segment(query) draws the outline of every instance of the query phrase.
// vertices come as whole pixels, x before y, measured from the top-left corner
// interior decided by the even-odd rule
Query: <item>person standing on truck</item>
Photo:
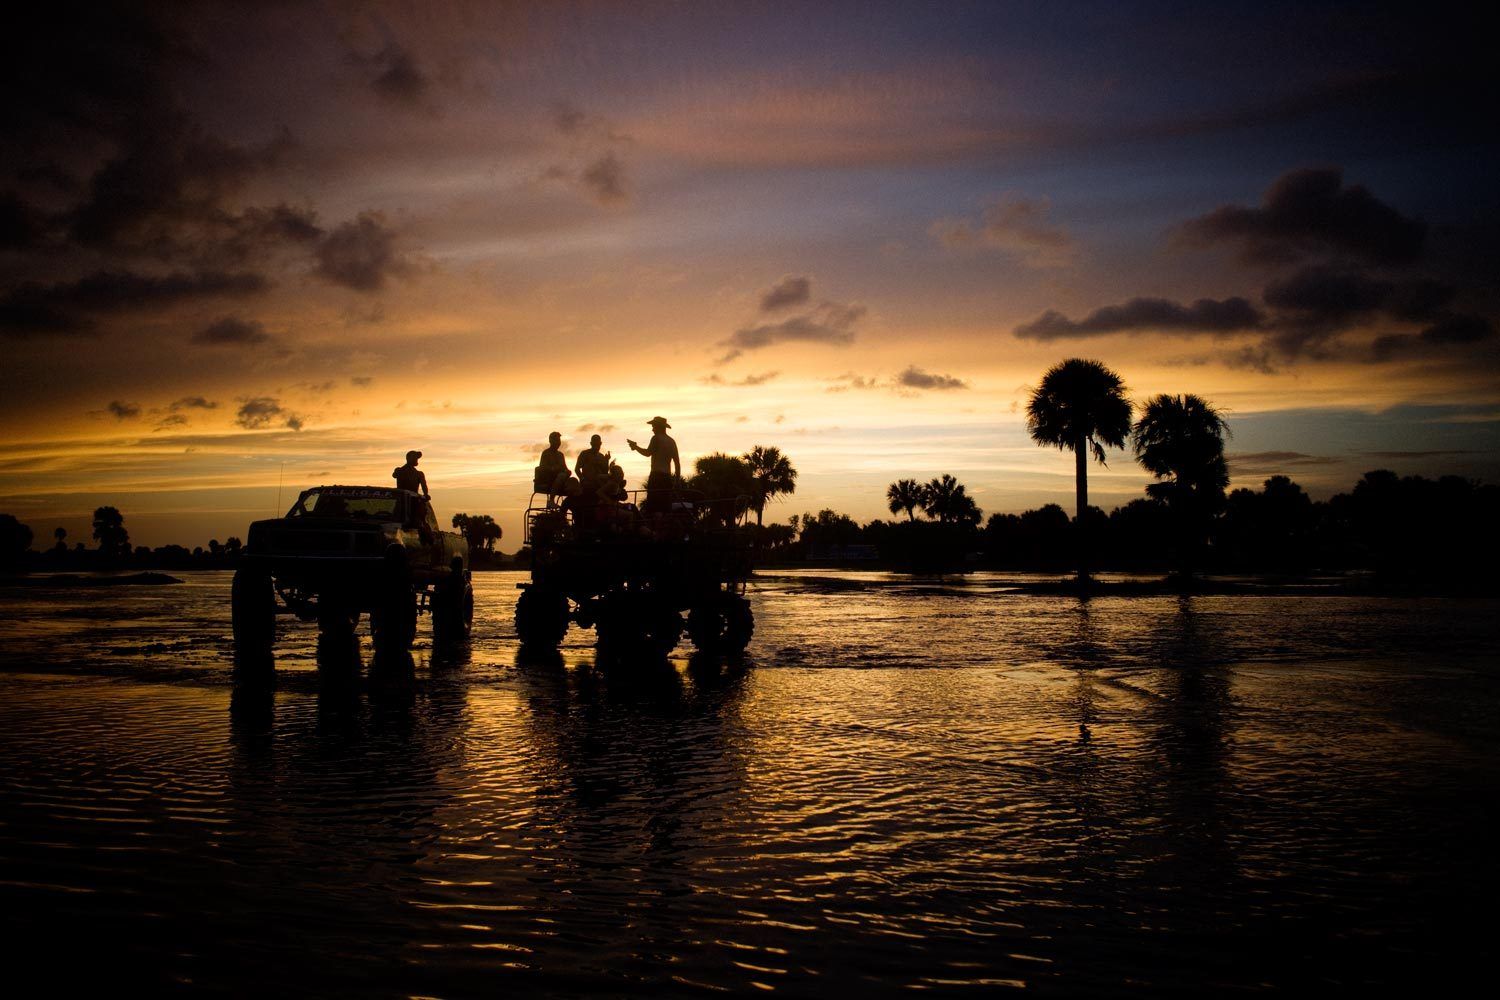
[[[406,453],[404,465],[393,470],[392,477],[396,480],[397,488],[415,493],[420,492],[424,497],[431,498],[425,474],[416,467],[422,455],[422,451],[412,450]]]
[[[665,495],[673,489],[676,480],[680,478],[681,470],[678,448],[675,440],[664,432],[671,426],[665,418],[658,416],[648,422],[653,429],[653,435],[647,447],[642,449],[634,440],[627,440],[627,444],[634,451],[650,458],[650,473],[646,484],[647,492],[645,507],[650,510],[661,509],[668,501]]]

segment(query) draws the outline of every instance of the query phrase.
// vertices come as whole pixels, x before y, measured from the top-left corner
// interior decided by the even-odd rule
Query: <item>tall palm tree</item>
[[[777,447],[756,445],[742,457],[752,474],[753,488],[751,496],[752,504],[757,516],[757,526],[762,524],[764,507],[771,498],[780,495],[792,495],[795,491],[797,471]]]
[[[1134,450],[1141,465],[1159,480],[1146,486],[1149,495],[1168,504],[1181,532],[1180,571],[1184,579],[1191,577],[1194,555],[1206,535],[1210,520],[1222,508],[1229,479],[1224,452],[1224,438],[1229,429],[1216,408],[1198,396],[1160,394],[1147,401],[1131,434]]]
[[[1098,361],[1074,358],[1063,361],[1047,371],[1032,395],[1027,408],[1027,429],[1036,443],[1073,451],[1075,455],[1077,514],[1074,527],[1078,536],[1078,582],[1083,585],[1089,580],[1088,549],[1083,533],[1087,506],[1087,459],[1090,453],[1099,464],[1105,465],[1105,446],[1122,449],[1130,432],[1131,407],[1120,376]]]
[[[926,487],[912,479],[903,479],[889,485],[886,496],[890,513],[895,514],[903,510],[907,513],[910,522],[915,520],[914,510],[925,507],[927,499]]]

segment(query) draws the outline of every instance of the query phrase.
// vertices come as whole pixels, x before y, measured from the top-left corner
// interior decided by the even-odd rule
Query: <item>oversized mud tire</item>
[[[754,627],[754,616],[748,600],[737,596],[728,601],[726,609],[726,618],[725,641],[729,650],[735,652],[743,651],[748,645],[753,635]]]
[[[726,623],[723,606],[719,603],[714,603],[697,605],[690,609],[686,627],[689,638],[697,650],[704,652],[717,652],[723,648]]]
[[[371,613],[371,627],[376,653],[404,653],[409,651],[415,638],[417,614],[417,598],[412,586],[410,570],[404,553],[396,545],[387,550],[385,562],[381,569],[376,606]]]
[[[268,651],[274,642],[276,627],[276,598],[269,575],[243,567],[236,571],[232,581],[231,608],[233,634],[237,652],[256,653]]]
[[[558,592],[542,588],[533,587],[522,592],[516,606],[515,617],[516,630],[522,645],[538,648],[554,648],[560,644],[566,633],[569,623],[567,599]]]
[[[695,647],[700,651],[709,653],[741,651],[749,644],[754,628],[753,613],[746,598],[736,596],[724,596],[719,599],[702,603],[693,607],[690,612],[687,625],[688,634]]]
[[[431,604],[431,611],[434,643],[462,642],[471,637],[474,605],[472,583],[460,557],[455,557],[453,569],[449,577],[439,582],[434,589]]]

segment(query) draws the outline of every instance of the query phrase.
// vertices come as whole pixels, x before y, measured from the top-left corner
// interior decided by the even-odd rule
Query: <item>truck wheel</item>
[[[724,606],[717,602],[694,606],[690,611],[687,623],[687,632],[695,648],[703,652],[717,652],[724,648],[727,623]]]
[[[472,582],[463,568],[461,557],[455,557],[451,575],[438,583],[434,588],[431,608],[434,643],[462,642],[471,636],[474,604]]]
[[[753,614],[746,599],[734,596],[698,605],[691,610],[687,625],[689,636],[696,648],[703,652],[741,651],[747,646],[753,633]]]
[[[553,648],[560,644],[568,629],[568,606],[566,598],[558,592],[534,587],[522,592],[516,606],[515,621],[517,632],[523,645],[547,648]]]
[[[728,649],[736,652],[743,651],[748,645],[753,635],[754,627],[754,616],[748,600],[743,597],[734,597],[728,601],[725,609],[726,625],[724,638]]]
[[[645,617],[643,641],[647,649],[654,654],[665,657],[671,653],[679,643],[683,629],[683,620],[681,614],[673,608],[663,604],[652,608]]]
[[[409,651],[415,637],[417,610],[416,596],[412,587],[410,570],[403,553],[393,545],[387,552],[376,609],[371,614],[372,635],[377,652],[402,653]]]
[[[231,605],[233,634],[237,651],[244,653],[263,652],[269,650],[275,639],[276,600],[270,576],[243,566],[235,572],[232,582]]]

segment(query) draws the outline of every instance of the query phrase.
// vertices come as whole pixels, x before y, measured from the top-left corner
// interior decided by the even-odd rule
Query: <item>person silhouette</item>
[[[418,462],[422,456],[422,451],[412,450],[406,453],[404,465],[393,470],[392,476],[395,480],[398,488],[412,492],[419,492],[430,499],[430,494],[425,474],[417,469]]]
[[[671,491],[681,474],[679,453],[676,441],[664,432],[671,426],[665,418],[657,416],[648,421],[653,430],[653,435],[647,447],[642,448],[633,440],[627,440],[628,446],[634,451],[650,459],[650,471],[646,486],[647,490],[646,507],[653,510],[658,509],[668,502],[665,494]]]
[[[555,495],[561,492],[561,482],[566,481],[569,475],[566,459],[561,447],[562,435],[555,430],[549,436],[549,446],[541,452],[534,479],[534,487],[537,491]]]
[[[610,463],[610,454],[601,451],[602,441],[601,435],[595,434],[590,439],[590,447],[580,452],[575,460],[574,471],[586,487],[595,488],[607,477]]]

